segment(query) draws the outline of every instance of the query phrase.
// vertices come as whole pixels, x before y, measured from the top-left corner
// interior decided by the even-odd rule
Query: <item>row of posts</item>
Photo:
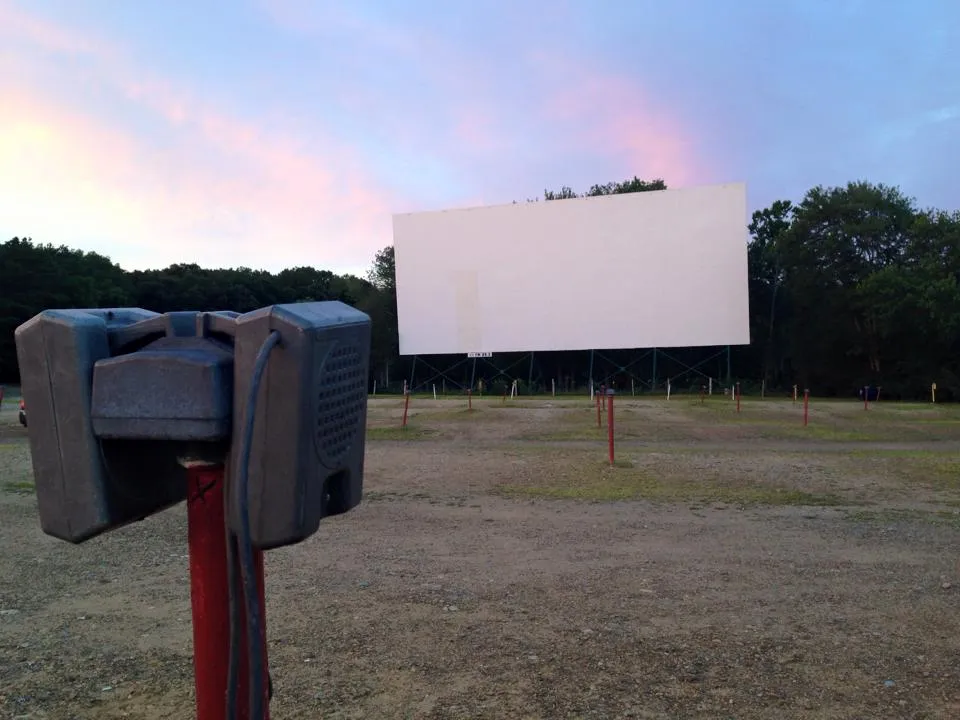
[[[504,394],[512,399],[520,395],[519,380],[515,379],[508,385],[504,384]],[[713,396],[713,378],[707,377],[707,384],[700,386],[700,396]],[[431,388],[434,399],[438,399],[441,394],[445,397],[447,393],[445,380],[442,380],[439,392],[436,383],[431,384]],[[591,381],[588,389],[591,400],[598,390],[601,394],[606,391],[606,384],[601,384],[597,390],[595,386]],[[668,377],[665,387],[667,399],[672,396],[672,382]],[[402,394],[406,395],[412,391],[407,380],[403,380]],[[550,393],[552,397],[556,397],[556,382],[552,378]],[[484,384],[481,379],[478,386],[478,394],[482,397],[484,390]],[[630,390],[632,397],[636,395],[635,383],[631,378]],[[378,387],[376,379],[372,388],[372,395],[376,397]],[[765,397],[765,383],[761,383],[761,398]],[[734,385],[734,393],[739,394],[740,382]],[[796,384],[794,390],[794,398],[796,401]],[[467,393],[473,392],[469,387]],[[728,393],[724,389],[724,394]]]

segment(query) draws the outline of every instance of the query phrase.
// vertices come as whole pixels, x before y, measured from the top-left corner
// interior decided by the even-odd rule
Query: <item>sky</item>
[[[0,241],[16,236],[103,253],[130,270],[192,261],[206,267],[256,267],[273,271],[303,265],[364,275],[376,251],[392,243],[392,213],[525,201],[566,185],[578,190],[609,181],[662,178],[672,187],[745,181],[751,212],[779,199],[799,200],[809,187],[859,180],[898,185],[922,207],[960,208],[960,6],[956,0],[550,0],[340,0],[197,0],[193,2],[85,0],[0,0]]]

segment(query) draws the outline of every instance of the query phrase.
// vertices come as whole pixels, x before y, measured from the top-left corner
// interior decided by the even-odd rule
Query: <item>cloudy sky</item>
[[[301,264],[363,274],[376,250],[391,242],[391,213],[526,200],[566,184],[578,189],[614,180],[663,177],[671,187],[733,181],[747,181],[751,210],[781,198],[798,199],[809,186],[861,179],[899,185],[922,205],[960,208],[960,3],[956,0],[472,0],[197,0],[193,2],[96,0],[0,0],[0,240],[17,235],[102,252],[129,269],[181,262],[272,269]]]

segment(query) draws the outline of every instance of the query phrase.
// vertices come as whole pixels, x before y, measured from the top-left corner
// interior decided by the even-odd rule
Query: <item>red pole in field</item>
[[[808,389],[804,389],[803,412],[803,425],[807,427],[808,421],[809,392]]]
[[[505,386],[502,399],[502,405],[505,405],[507,397],[507,390]]]
[[[597,421],[597,426],[598,428],[602,427],[601,408],[601,402],[599,392],[596,396]]]
[[[611,465],[614,465],[614,460],[615,456],[614,451],[614,392],[611,388],[606,391],[608,396],[607,411],[608,437],[609,461]]]
[[[224,468],[220,465],[201,464],[187,467],[188,497],[187,501],[189,558],[193,628],[197,720],[227,720],[225,700],[227,689],[230,644],[229,609],[229,582],[226,547],[227,539],[224,506]],[[239,682],[237,698],[237,718],[245,720],[249,717],[246,639],[247,625],[242,598],[237,598],[241,608],[242,623]],[[254,551],[254,559],[261,607],[265,609],[263,551]],[[265,661],[264,705],[269,718],[269,677]],[[266,661],[266,630],[264,621],[261,626],[263,655]]]
[[[409,390],[405,394],[404,407],[401,427],[404,428],[407,426],[408,412],[410,397]]]
[[[602,407],[605,412],[606,409],[606,384],[601,384],[600,391],[600,395]]]
[[[468,396],[468,410],[472,410],[472,390],[468,388],[467,392]]]
[[[863,390],[864,394],[864,410],[868,410],[869,404],[869,386],[864,386]]]
[[[700,393],[699,397],[701,406],[703,403],[704,405],[705,392],[705,388],[702,384],[700,388]]]
[[[4,386],[0,385],[0,411],[2,411],[2,406],[4,395],[5,390]]]
[[[737,382],[735,387],[736,397],[736,409],[737,413],[740,413],[741,407],[741,397],[740,384],[741,383]]]

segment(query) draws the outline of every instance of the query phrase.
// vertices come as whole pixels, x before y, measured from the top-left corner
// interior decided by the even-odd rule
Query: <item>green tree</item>
[[[785,276],[783,281],[794,314],[788,351],[796,363],[804,384],[815,383],[832,392],[846,393],[849,389],[880,380],[882,371],[879,329],[874,318],[857,299],[857,287],[872,274],[903,259],[916,211],[912,201],[895,188],[856,181],[841,188],[813,187],[794,210],[790,226],[780,236],[778,253]]]
[[[812,187],[797,204],[783,199],[753,214],[749,227],[748,263],[752,346],[734,351],[736,376],[766,379],[768,387],[801,384],[816,393],[850,394],[865,383],[883,384],[885,396],[926,397],[931,381],[938,384],[938,398],[960,398],[960,214],[934,209],[920,210],[897,188],[860,181],[837,187]],[[243,312],[274,303],[337,299],[360,308],[372,318],[371,375],[382,387],[388,378],[397,381],[411,368],[398,354],[395,248],[387,246],[376,253],[365,279],[305,266],[291,268],[275,274],[248,268],[206,269],[186,262],[155,270],[127,272],[101,255],[15,238],[0,245],[0,381],[17,381],[14,328],[45,308],[140,306],[154,311],[227,309]],[[544,376],[557,378],[560,388],[584,382],[588,373],[588,352],[538,353]],[[667,189],[663,180],[634,179],[595,185],[582,194],[569,187],[544,192],[545,201]],[[686,364],[697,362],[697,351],[675,350],[672,354]],[[683,370],[661,357],[659,378]],[[709,370],[715,377],[724,375],[724,367]],[[443,358],[428,362],[442,367]]]
[[[378,377],[381,387],[388,385],[392,376],[399,377],[393,369],[397,367],[399,359],[399,348],[396,281],[395,251],[393,246],[387,246],[376,253],[367,278],[374,289],[373,293],[368,294],[358,307],[372,317],[372,330],[371,364],[374,377]]]
[[[779,383],[782,369],[779,350],[782,346],[782,333],[778,335],[781,325],[777,322],[786,310],[780,290],[784,280],[784,272],[781,257],[781,240],[790,226],[793,207],[791,201],[777,200],[768,208],[754,212],[748,228],[752,239],[748,247],[748,270],[751,313],[751,336],[756,346],[762,347],[762,353],[754,353],[754,362],[761,358],[763,378],[772,385]]]
[[[368,274],[368,279],[371,284],[379,290],[384,292],[395,293],[396,289],[396,280],[395,251],[392,245],[379,250],[375,255],[372,266]]]
[[[624,181],[593,185],[586,192],[579,194],[568,186],[564,186],[558,191],[544,190],[544,197],[547,201],[621,194],[640,192],[666,190],[667,186],[664,180],[659,178],[651,181],[645,181],[635,176],[632,178]]]
[[[45,308],[80,308],[125,306],[130,304],[130,278],[122,269],[107,258],[95,253],[88,253],[59,246],[35,244],[30,238],[14,238],[0,245],[0,381],[19,381],[19,375],[17,367],[14,334],[15,328]]]

